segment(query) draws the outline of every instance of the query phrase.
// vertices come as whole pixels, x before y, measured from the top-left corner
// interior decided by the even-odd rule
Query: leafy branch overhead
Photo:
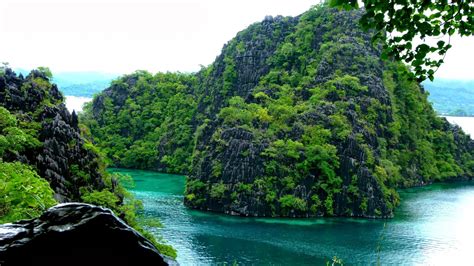
[[[436,71],[444,61],[444,56],[451,47],[450,37],[455,34],[462,36],[472,36],[474,31],[474,2],[470,0],[460,0],[456,1],[438,0],[434,1],[424,0],[388,0],[384,1],[362,0],[366,12],[360,20],[360,24],[365,30],[372,29],[376,31],[372,42],[383,41],[383,58],[390,57],[410,64],[418,80],[421,81],[427,78],[433,80]],[[330,6],[348,9],[360,7],[357,0],[330,0]],[[427,39],[441,39],[441,37],[448,40],[439,40],[435,43],[429,44]],[[415,44],[420,40],[420,44]]]

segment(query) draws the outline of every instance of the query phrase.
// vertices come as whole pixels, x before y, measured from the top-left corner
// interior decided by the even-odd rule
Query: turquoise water
[[[183,205],[184,177],[147,171],[114,169],[119,172],[130,174],[135,180],[134,194],[143,201],[146,215],[160,218],[165,227],[161,229],[152,229],[155,233],[159,233],[178,250],[178,262],[184,265],[220,264],[237,262],[244,265],[323,265],[334,255],[342,259],[346,265],[365,265],[376,264],[380,260],[381,264],[410,265],[414,264],[433,265],[448,265],[472,263],[474,242],[474,186],[468,183],[458,184],[438,184],[427,187],[406,190],[401,193],[403,204],[398,208],[394,219],[386,220],[374,220],[339,218],[293,219],[245,218],[187,210]]]

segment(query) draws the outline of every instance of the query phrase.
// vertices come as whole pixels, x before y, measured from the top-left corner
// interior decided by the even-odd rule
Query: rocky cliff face
[[[458,128],[437,117],[427,99],[423,88],[412,80],[408,70],[400,63],[380,60],[380,48],[371,44],[371,33],[360,30],[357,23],[360,11],[338,11],[320,5],[298,17],[267,17],[264,21],[252,25],[226,44],[214,63],[195,74],[196,82],[189,83],[184,96],[193,99],[189,114],[193,119],[179,119],[161,112],[154,112],[146,108],[169,97],[163,91],[170,91],[182,85],[176,84],[155,95],[156,89],[144,90],[147,76],[142,77],[142,85],[133,85],[126,94],[112,88],[94,100],[92,112],[96,117],[90,118],[91,131],[100,145],[111,149],[113,141],[101,142],[104,133],[93,123],[101,121],[103,126],[114,128],[116,120],[102,121],[100,113],[128,112],[146,118],[143,126],[138,123],[123,123],[137,132],[147,132],[146,126],[161,121],[174,125],[183,125],[187,132],[192,129],[192,139],[188,135],[178,148],[187,151],[174,158],[174,162],[192,166],[184,169],[188,175],[184,203],[191,208],[248,216],[278,216],[305,217],[327,215],[336,216],[391,217],[399,199],[395,188],[427,184],[436,181],[472,178],[474,174],[474,162],[473,141]],[[141,141],[139,133],[114,131],[114,138],[121,140],[135,139],[135,144],[126,147],[144,150],[159,158],[172,153],[177,146],[163,147],[157,143]],[[151,127],[156,139],[171,138],[177,133],[164,127]],[[123,99],[127,108],[113,103]],[[172,101],[168,101],[159,107],[167,108]],[[141,162],[129,166],[143,168]],[[134,100],[139,102],[138,106],[133,107]],[[159,82],[148,85],[159,87]],[[118,154],[119,161],[126,157]],[[178,110],[189,110],[183,106]]]
[[[176,251],[168,245],[157,242],[151,234],[142,229],[136,220],[136,216],[140,203],[118,181],[120,177],[107,172],[103,160],[95,146],[85,138],[88,132],[84,126],[78,124],[78,118],[74,112],[70,114],[65,107],[63,98],[56,85],[50,82],[51,73],[45,67],[33,71],[26,77],[18,76],[10,69],[1,66],[0,71],[0,165],[3,172],[0,175],[2,184],[6,185],[0,192],[0,216],[3,222],[8,222],[38,217],[44,210],[58,202],[84,202],[101,205],[111,209],[116,215],[141,232],[162,252],[171,256],[176,257]],[[54,233],[45,232],[51,240],[41,240],[45,247],[35,246],[19,252],[35,252],[39,256],[45,251],[46,256],[54,256],[46,251],[62,245],[60,237],[56,239]],[[91,213],[82,213],[80,205],[76,211],[71,207],[67,210],[72,213],[79,212],[79,216],[72,215],[73,222],[82,223],[79,219],[85,219],[84,223],[93,218],[94,223],[104,221],[87,216]],[[49,224],[65,222],[58,214],[50,215],[46,214]],[[111,230],[123,230],[113,227],[116,225],[104,223],[102,227],[112,226]],[[111,247],[111,252],[122,251],[120,247]],[[76,231],[86,235],[90,232],[81,232],[87,227]],[[84,246],[87,240],[78,238]],[[90,234],[100,230],[92,228]],[[70,256],[79,256],[79,252]],[[34,236],[36,232],[28,232]],[[105,253],[102,257],[109,256]],[[130,251],[132,255],[136,251]],[[101,256],[97,253],[93,256]]]
[[[111,210],[86,204],[70,203],[61,204],[51,208],[40,217],[33,220],[26,220],[10,224],[0,225],[0,264],[5,266],[12,265],[171,265],[176,265],[176,262],[161,255],[153,244],[114,215]]]
[[[10,151],[4,155],[3,161],[19,161],[33,166],[40,176],[48,180],[55,193],[55,198],[61,202],[80,200],[80,187],[88,187],[100,190],[103,186],[103,182],[99,173],[98,156],[81,136],[76,113],[70,114],[64,104],[64,99],[55,84],[51,84],[48,77],[42,72],[37,70],[33,71],[26,77],[16,75],[12,70],[7,68],[0,77],[0,105],[6,108],[28,127],[33,136],[38,139],[41,145],[21,151]]]
[[[473,142],[457,128],[436,117],[422,89],[400,70],[402,65],[380,61],[380,50],[370,44],[370,34],[358,29],[359,12],[340,12],[326,8],[316,8],[295,19],[266,20],[257,26],[275,47],[261,50],[250,40],[242,37],[249,33],[260,37],[251,28],[241,33],[223,49],[223,53],[212,66],[208,80],[222,80],[231,90],[222,90],[225,85],[203,83],[210,89],[204,90],[201,105],[217,106],[217,110],[206,113],[208,121],[197,135],[193,168],[188,180],[185,203],[192,208],[249,216],[280,216],[303,217],[325,215],[379,217],[390,217],[399,199],[394,187],[422,185],[433,181],[472,177],[473,150],[468,148]],[[282,32],[272,33],[279,28],[290,29],[282,38],[272,38]],[[226,80],[228,68],[234,69],[233,81]],[[223,108],[222,93],[229,104]],[[242,54],[249,55],[245,61],[240,60]],[[272,23],[280,27],[264,26]],[[261,63],[267,67],[258,68]]]
[[[222,54],[211,67],[207,80],[222,82],[205,83],[200,104],[218,108],[206,113],[207,122],[196,135],[193,169],[187,183],[185,203],[193,208],[247,216],[280,216],[303,217],[325,215],[379,217],[391,217],[399,197],[394,188],[402,186],[422,185],[433,181],[473,177],[473,151],[467,148],[474,143],[458,128],[437,117],[427,100],[423,89],[411,80],[398,63],[380,61],[380,49],[370,44],[370,33],[359,31],[357,23],[360,13],[337,11],[326,8],[316,8],[295,19],[276,19],[273,23],[279,27],[268,27],[272,20],[268,19],[240,34],[225,47]],[[250,39],[242,37],[249,33],[267,38],[264,42],[275,44],[272,48],[262,50]],[[279,28],[290,29],[282,35]],[[242,54],[248,55],[245,61],[240,60]],[[233,75],[225,73],[231,67]]]

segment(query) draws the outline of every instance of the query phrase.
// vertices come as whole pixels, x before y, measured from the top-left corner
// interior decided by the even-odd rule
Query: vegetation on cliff
[[[161,170],[167,172],[180,173],[189,172],[190,168],[193,143],[193,129],[191,123],[196,111],[196,100],[192,93],[196,78],[190,75],[177,73],[160,73],[153,75],[144,71],[138,71],[132,74],[124,76],[114,81],[111,86],[94,99],[94,104],[88,103],[84,109],[84,115],[81,120],[90,130],[97,144],[110,160],[111,164],[118,167]]]
[[[153,236],[141,229],[135,214],[141,207],[140,202],[134,199],[131,194],[124,189],[120,183],[122,176],[110,174],[105,171],[105,165],[95,146],[82,135],[75,112],[71,114],[65,109],[64,100],[56,85],[51,83],[51,72],[46,68],[35,69],[26,77],[16,75],[11,69],[4,67],[0,69],[0,188],[0,222],[4,223],[37,217],[48,208],[60,202],[80,201],[104,206],[113,210],[118,216],[150,238],[164,254],[176,257],[176,253],[171,247],[154,241]]]
[[[358,29],[357,22],[362,15],[361,11],[339,11],[323,6],[317,6],[298,17],[267,17],[264,21],[252,25],[226,44],[214,63],[193,75],[137,72],[119,79],[110,87],[96,97],[86,110],[81,120],[90,128],[92,137],[115,166],[151,169],[188,174],[184,203],[193,208],[241,215],[306,217],[324,215],[333,216],[391,217],[399,199],[396,188],[462,178],[471,178],[474,174],[474,143],[459,128],[436,116],[424,90],[412,77],[401,63],[380,60],[381,47],[372,45],[372,34]]]

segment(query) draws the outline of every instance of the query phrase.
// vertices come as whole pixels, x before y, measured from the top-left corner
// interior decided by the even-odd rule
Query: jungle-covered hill
[[[340,11],[320,5],[297,17],[268,17],[242,31],[224,46],[221,53],[211,65],[194,74],[168,73],[152,74],[140,71],[119,78],[87,106],[81,120],[89,128],[93,139],[114,166],[188,174],[185,196],[185,204],[192,208],[248,216],[278,216],[305,217],[325,215],[334,216],[391,217],[399,199],[396,188],[428,184],[435,181],[470,179],[474,174],[474,142],[458,127],[450,125],[445,119],[437,117],[422,86],[414,82],[403,63],[380,60],[380,48],[371,44],[371,33],[360,30],[357,23],[361,11]]]

